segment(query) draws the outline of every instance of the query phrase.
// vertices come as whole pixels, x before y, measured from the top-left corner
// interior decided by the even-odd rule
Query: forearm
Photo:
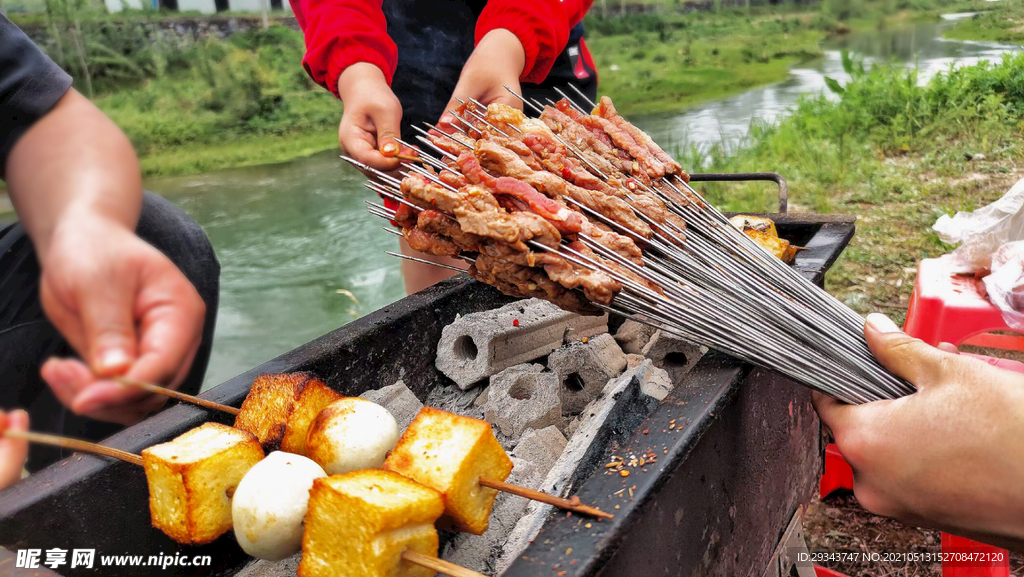
[[[556,59],[566,46],[571,28],[580,22],[592,3],[592,0],[566,0],[562,2],[548,2],[532,0],[492,0],[487,3],[478,20],[475,31],[475,39],[478,44],[492,31],[504,29],[515,35],[521,44],[524,52],[524,64],[520,79],[527,82],[540,83],[545,79]]]
[[[70,89],[51,111],[34,124],[17,142],[7,160],[6,180],[12,201],[40,256],[45,256],[54,234],[62,224],[86,221],[104,221],[108,225],[121,225],[133,231],[141,211],[142,187],[139,166],[135,153],[128,139],[103,113],[76,91]]]

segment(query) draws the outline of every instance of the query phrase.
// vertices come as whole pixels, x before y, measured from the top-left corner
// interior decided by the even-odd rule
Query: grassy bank
[[[601,77],[600,91],[614,99],[618,108],[627,115],[678,110],[786,79],[790,66],[821,56],[820,42],[829,36],[858,30],[905,25],[913,22],[937,20],[940,13],[972,10],[988,3],[981,0],[920,0],[916,2],[885,0],[838,1],[827,0],[817,5],[807,6],[786,4],[745,9],[733,8],[710,12],[674,13],[667,2],[653,13],[602,18],[597,7],[587,19],[588,41]]]
[[[752,19],[733,11],[716,14],[696,13],[687,15],[626,17],[608,21],[597,18],[588,19],[588,43],[599,71],[601,93],[610,95],[624,114],[633,114],[679,110],[697,103],[718,99],[785,78],[791,65],[822,55],[818,45],[827,33],[804,22],[811,17],[769,18]]]
[[[804,98],[788,118],[777,124],[756,126],[744,143],[732,149],[678,150],[678,155],[716,172],[774,170],[789,179],[791,205],[797,209],[858,215],[858,234],[830,274],[828,289],[859,312],[884,311],[902,321],[919,259],[949,252],[929,228],[941,214],[981,207],[1002,195],[1024,170],[1024,53],[993,63],[961,68],[935,77],[926,86],[918,87],[916,72],[885,68],[866,71],[856,62],[847,61],[853,78],[832,101],[822,96]],[[709,199],[728,210],[769,210],[775,193],[766,186],[711,185],[704,187]]]
[[[342,111],[340,103],[322,88],[313,84],[300,65],[305,50],[301,32],[275,24],[268,29],[236,33],[222,40],[213,35],[198,38],[158,32],[160,14],[150,11],[138,11],[115,17],[75,7],[62,0],[49,0],[53,10],[41,21],[39,15],[24,16],[46,31],[43,49],[75,78],[75,87],[87,95],[126,132],[136,148],[146,176],[194,173],[220,168],[281,162],[337,146],[337,125]]]
[[[960,22],[944,35],[949,38],[964,40],[978,40],[1017,43],[1024,42],[1024,6],[1019,2],[1004,1],[990,3],[982,9],[987,11]]]

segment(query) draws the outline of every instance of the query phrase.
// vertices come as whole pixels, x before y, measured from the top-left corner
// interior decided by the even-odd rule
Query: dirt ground
[[[940,548],[940,532],[910,526],[869,513],[861,508],[852,493],[840,491],[832,494],[823,501],[816,499],[809,505],[804,518],[804,526],[808,547],[813,552],[858,552],[865,553],[938,552]],[[886,561],[867,562],[857,561],[822,562],[818,564],[851,577],[941,577],[941,567],[939,563],[894,563]],[[1024,555],[1010,555],[1011,576],[1024,577]]]

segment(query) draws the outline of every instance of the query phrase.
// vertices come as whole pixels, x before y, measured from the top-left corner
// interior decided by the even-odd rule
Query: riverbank
[[[1024,42],[1024,6],[1020,2],[1004,1],[994,2],[985,7],[983,12],[962,20],[947,32],[945,36],[952,39],[1002,42],[1007,43],[1019,43]]]
[[[298,64],[304,51],[301,33],[279,24],[266,31],[250,30],[219,39],[214,35],[190,43],[186,39],[151,41],[145,29],[155,24],[143,16],[121,20],[96,16],[81,23],[86,44],[107,47],[87,54],[89,80],[70,47],[79,39],[74,26],[63,26],[46,48],[52,56],[71,71],[81,92],[93,91],[95,103],[126,131],[137,149],[146,176],[191,174],[224,168],[283,162],[336,146],[336,129],[342,113],[340,102],[310,82]],[[587,18],[588,40],[601,76],[601,93],[610,95],[625,115],[676,111],[786,79],[792,66],[820,56],[819,42],[830,34],[937,18],[940,11],[964,11],[986,3],[981,0],[934,0],[919,2],[914,10],[899,10],[893,2],[873,0],[865,2],[825,2],[813,7],[786,5],[681,14],[667,3],[655,13],[603,18],[593,14]]]
[[[820,43],[827,38],[859,31],[939,20],[942,13],[976,10],[987,4],[984,0],[921,1],[914,9],[900,8],[898,4],[884,1],[826,2],[811,7],[787,5],[680,14],[668,12],[630,15],[604,19],[597,10],[587,18],[588,43],[599,71],[601,93],[612,97],[618,109],[628,116],[675,111],[737,94],[756,87],[779,82],[787,78],[791,67],[822,56]]]
[[[705,151],[677,150],[685,165],[702,165],[711,172],[744,172],[771,169],[784,175],[789,182],[791,210],[858,215],[858,234],[828,275],[827,289],[859,313],[886,311],[900,324],[904,317],[919,260],[949,252],[930,227],[941,214],[982,207],[1001,196],[1024,172],[1024,53],[1018,53],[994,64],[982,63],[935,76],[926,86],[917,86],[917,72],[885,67],[866,71],[855,62],[846,63],[852,78],[833,100],[822,96],[805,98],[788,117],[773,125],[755,125],[747,139],[732,147],[717,146]],[[763,185],[709,185],[702,187],[709,200],[726,210],[770,210],[775,191]]]

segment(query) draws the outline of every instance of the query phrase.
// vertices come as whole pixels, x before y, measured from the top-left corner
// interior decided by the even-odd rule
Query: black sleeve
[[[0,13],[0,176],[5,175],[7,158],[21,134],[37,120],[47,113],[70,88],[72,79],[37,47],[20,29]]]

